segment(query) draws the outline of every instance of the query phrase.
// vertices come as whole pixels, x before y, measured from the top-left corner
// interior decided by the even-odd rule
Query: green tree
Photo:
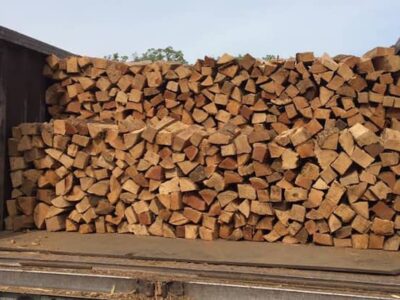
[[[186,64],[187,62],[184,57],[183,51],[172,49],[174,48],[170,46],[165,48],[157,48],[159,49],[151,48],[145,52],[139,55],[139,54],[135,52],[130,57],[126,55],[121,55],[118,53],[112,53],[114,54],[104,56],[104,58],[109,60],[116,61],[125,62],[130,59],[134,61],[143,61],[147,60],[154,61],[158,61],[162,60],[167,61],[178,62]]]
[[[136,53],[133,54],[132,57],[134,61],[141,61],[146,60],[157,61],[161,60],[177,62],[183,63],[187,63],[187,62],[184,57],[184,55],[182,51],[173,49],[174,48],[170,46],[168,47],[155,49],[157,48],[151,48],[149,49],[145,52],[140,55]]]
[[[113,54],[105,56],[103,57],[106,59],[114,61],[119,61],[124,62],[128,60],[129,58],[129,57],[125,55],[121,55],[118,53],[113,53]]]
[[[260,59],[262,59],[266,61],[274,60],[279,59],[279,55],[276,56],[271,54],[269,54],[265,55],[265,56]],[[239,54],[235,57],[240,60],[241,59],[245,56],[241,54]]]
[[[272,60],[279,59],[279,55],[277,56],[270,54],[265,55],[267,56],[262,57],[263,60],[268,61]]]

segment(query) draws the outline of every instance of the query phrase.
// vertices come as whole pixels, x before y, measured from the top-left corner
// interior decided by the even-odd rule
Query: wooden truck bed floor
[[[201,299],[202,293],[222,299],[234,291],[232,297],[243,295],[263,298],[268,296],[286,299],[296,299],[301,295],[308,295],[307,299],[317,299],[335,296],[333,299],[360,297],[366,299],[400,299],[400,256],[398,252],[346,249],[325,247],[247,242],[233,242],[221,240],[210,242],[198,240],[170,239],[117,234],[94,234],[86,235],[65,232],[53,233],[42,231],[33,231],[24,233],[0,232],[0,291],[10,292],[98,298],[103,299],[136,299],[138,292],[153,296],[158,293],[178,296],[184,295],[194,299]],[[218,297],[223,292],[224,297]]]
[[[320,270],[343,271],[358,273],[367,273],[400,275],[400,253],[378,250],[363,250],[306,245],[289,245],[280,243],[240,242],[221,240],[211,241],[160,238],[151,236],[138,236],[127,234],[89,234],[85,235],[73,232],[60,232],[32,231],[25,233],[0,233],[0,250],[9,250],[23,252],[41,252],[73,255],[138,259],[145,260],[173,261],[231,265],[301,269],[308,270]]]

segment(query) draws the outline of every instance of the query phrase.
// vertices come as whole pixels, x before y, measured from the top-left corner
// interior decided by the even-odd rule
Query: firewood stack
[[[257,60],[248,55],[239,60],[225,54],[218,59],[206,58],[191,66],[163,62],[127,64],[83,57],[72,57],[61,60],[52,55],[48,58],[44,73],[56,82],[47,90],[46,101],[54,120],[43,124],[23,124],[14,128],[9,143],[12,190],[12,199],[7,201],[7,228],[17,230],[34,226],[51,231],[112,232],[187,238],[245,240],[292,243],[307,243],[343,247],[400,250],[400,56],[394,55],[394,48],[375,48],[361,57],[347,56],[315,58],[311,52],[297,54],[295,59],[266,62]]]

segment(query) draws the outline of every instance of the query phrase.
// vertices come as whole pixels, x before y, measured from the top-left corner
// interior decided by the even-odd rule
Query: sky
[[[66,1],[42,0],[31,1],[13,0],[0,0],[0,25],[4,26],[76,54],[101,57],[116,52],[125,55],[144,52],[149,48],[163,48],[170,46],[184,52],[186,60],[192,62],[207,55],[216,56],[226,53],[235,55],[249,53],[256,57],[262,57],[268,54],[278,55],[284,58],[294,56],[296,52],[313,51],[317,56],[326,52],[332,55],[341,54],[361,55],[376,46],[392,46],[400,37],[400,0],[274,0],[200,0],[156,0],[150,1],[106,0],[70,0]]]

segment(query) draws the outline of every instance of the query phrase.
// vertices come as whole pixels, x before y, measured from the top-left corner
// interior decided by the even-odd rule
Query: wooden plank
[[[9,238],[0,238],[0,249],[22,252],[36,251],[42,253],[67,253],[73,255],[88,255],[92,256],[125,257],[129,255],[131,259],[204,263],[223,265],[234,265],[312,270],[337,271],[376,274],[388,274],[393,275],[400,274],[400,262],[397,258],[399,253],[375,250],[363,251],[355,249],[349,249],[302,245],[289,245],[278,243],[265,243],[221,241],[213,243],[199,240],[169,239],[157,237],[146,237],[116,234],[96,235],[83,235],[71,232],[45,233],[38,231],[23,234],[16,234],[11,238],[15,240],[14,244],[9,243]],[[32,246],[31,242],[40,239],[39,245]],[[6,235],[10,238],[10,233],[0,233],[0,237]],[[61,251],[59,247],[62,240],[64,246]],[[27,245],[22,249],[17,247],[21,244]],[[364,264],[357,263],[361,260],[368,262]],[[111,237],[115,243],[107,242]],[[254,255],[248,256],[249,251]],[[163,244],[162,250],[158,247]]]

